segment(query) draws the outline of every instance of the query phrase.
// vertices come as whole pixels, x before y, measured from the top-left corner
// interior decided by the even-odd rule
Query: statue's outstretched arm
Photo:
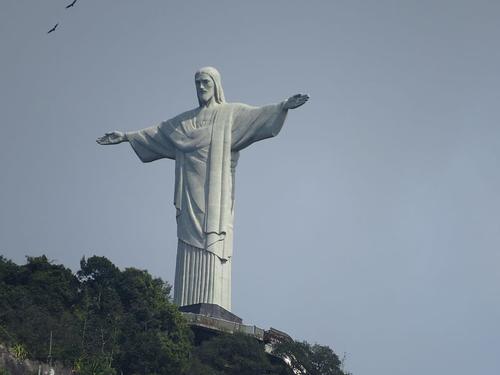
[[[296,108],[302,105],[308,101],[309,96],[304,94],[297,94],[277,104],[273,104],[260,107],[254,107],[242,104],[237,105],[233,114],[233,119],[231,141],[231,147],[233,151],[239,151],[258,141],[276,136],[280,132],[285,120],[288,110]]]
[[[175,160],[176,152],[176,148],[162,129],[163,123],[162,124],[158,125],[136,131],[128,132],[114,131],[105,133],[105,135],[96,139],[96,142],[101,145],[112,145],[124,142],[128,142],[142,162],[149,162],[160,159],[166,158]]]
[[[110,145],[117,144],[128,141],[127,134],[123,132],[118,131],[115,131],[111,132],[105,133],[105,135],[96,139],[96,142],[101,145]]]

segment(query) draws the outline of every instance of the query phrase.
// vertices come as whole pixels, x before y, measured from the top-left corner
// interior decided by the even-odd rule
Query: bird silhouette
[[[68,9],[74,6],[77,1],[78,0],[73,0],[73,2],[65,7],[67,9]]]
[[[59,24],[60,23],[56,23],[56,25],[51,28],[47,33],[48,34],[49,34],[55,31]]]

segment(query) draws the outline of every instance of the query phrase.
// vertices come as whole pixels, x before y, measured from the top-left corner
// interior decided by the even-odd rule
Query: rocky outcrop
[[[65,367],[61,364],[57,362],[53,364],[52,368],[46,363],[27,359],[23,360],[19,360],[4,346],[0,344],[0,369],[6,369],[10,375],[70,375],[74,374],[71,369]]]

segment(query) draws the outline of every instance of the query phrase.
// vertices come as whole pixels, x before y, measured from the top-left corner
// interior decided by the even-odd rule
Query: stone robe
[[[202,123],[197,117],[200,113],[200,108],[185,112],[174,118],[155,126],[127,134],[130,144],[142,162],[149,162],[163,158],[175,159],[175,185],[174,204],[176,208],[177,222],[178,249],[174,290],[174,299],[180,306],[197,303],[214,303],[231,310],[231,267],[234,207],[234,177],[240,151],[257,141],[277,135],[282,128],[287,112],[283,107],[283,103],[259,107],[254,107],[237,103],[224,103],[204,110],[204,118],[209,118]]]

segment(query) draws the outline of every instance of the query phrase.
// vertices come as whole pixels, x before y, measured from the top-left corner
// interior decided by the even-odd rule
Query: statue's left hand
[[[310,97],[306,94],[297,94],[285,100],[284,107],[286,109],[294,109],[301,106],[307,102],[309,98]]]

